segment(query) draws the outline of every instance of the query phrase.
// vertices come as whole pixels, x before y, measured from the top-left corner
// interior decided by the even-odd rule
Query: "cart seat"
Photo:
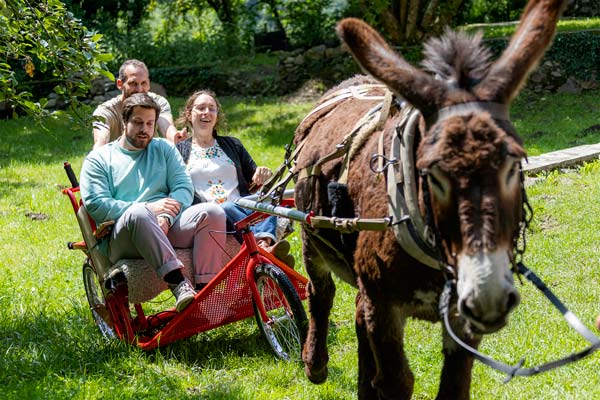
[[[143,259],[120,259],[113,265],[108,258],[97,248],[98,240],[95,235],[95,224],[87,212],[84,205],[80,204],[76,214],[77,218],[87,249],[87,253],[93,264],[101,284],[109,278],[116,277],[119,273],[123,273],[127,280],[129,302],[134,304],[146,302],[152,299],[168,288],[167,284],[159,277],[154,269]],[[233,236],[228,234],[222,254],[222,263],[223,267],[238,252],[240,245]],[[175,249],[178,258],[184,265],[184,275],[193,282],[192,275],[192,249]]]

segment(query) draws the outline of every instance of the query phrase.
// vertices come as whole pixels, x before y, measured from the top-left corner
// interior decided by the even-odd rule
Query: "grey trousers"
[[[153,267],[161,278],[171,271],[184,267],[177,257],[174,248],[193,248],[193,266],[195,283],[207,283],[222,269],[221,250],[227,236],[219,232],[225,232],[225,213],[221,207],[212,203],[203,203],[190,206],[184,210],[165,235],[158,224],[156,216],[142,202],[131,206],[126,211],[116,222],[110,237],[108,247],[108,256],[112,263],[124,258],[143,258]]]

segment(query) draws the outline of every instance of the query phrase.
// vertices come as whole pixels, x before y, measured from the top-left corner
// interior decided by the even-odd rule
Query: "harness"
[[[287,184],[293,179],[297,181],[309,179],[309,186],[314,185],[314,180],[320,175],[322,165],[329,161],[343,157],[339,177],[337,182],[343,185],[347,183],[350,162],[374,131],[382,128],[390,113],[393,101],[392,93],[383,84],[365,84],[339,90],[326,97],[324,101],[307,115],[299,125],[300,126],[313,115],[351,97],[362,100],[383,100],[373,107],[356,123],[352,129],[332,151],[318,159],[315,163],[300,170],[296,169],[296,157],[305,145],[306,139],[302,140],[291,153],[291,144],[286,147],[286,153],[284,157],[284,162],[264,185],[259,195],[259,202],[269,200],[273,204],[278,204]],[[393,220],[389,217],[371,219],[361,218],[347,218],[320,216],[311,215],[310,226],[315,229],[322,228],[336,229],[342,233],[349,233],[361,230],[386,230],[391,224]],[[384,89],[386,93],[382,96],[371,96],[367,93],[374,89]],[[307,201],[308,209],[312,209],[312,197]]]
[[[456,284],[455,270],[443,261],[440,234],[434,222],[427,177],[429,171],[420,171],[425,212],[425,218],[421,215],[418,205],[417,185],[419,176],[414,163],[414,140],[421,113],[410,106],[402,108],[399,122],[394,130],[388,157],[384,156],[383,142],[384,132],[380,136],[378,153],[372,156],[370,166],[372,171],[380,176],[386,171],[388,200],[390,216],[376,219],[348,218],[318,216],[276,206],[282,198],[285,187],[293,178],[314,180],[321,172],[321,167],[325,162],[344,156],[338,183],[343,184],[347,183],[349,164],[352,158],[375,129],[381,129],[388,116],[393,101],[389,90],[384,97],[367,96],[368,90],[384,85],[366,85],[335,92],[319,106],[304,118],[303,122],[316,113],[352,96],[369,100],[382,99],[382,103],[377,105],[367,112],[337,146],[335,150],[322,157],[312,165],[297,172],[294,161],[307,140],[301,141],[292,154],[291,144],[286,147],[285,161],[264,186],[257,203],[240,199],[238,204],[254,210],[277,214],[305,223],[313,228],[328,228],[347,233],[363,230],[384,230],[391,227],[398,242],[409,255],[427,266],[441,270],[447,279],[439,300],[439,312],[446,330],[452,339],[476,359],[506,375],[505,384],[514,377],[535,375],[581,359],[593,353],[600,348],[600,341],[551,291],[540,278],[521,262],[526,246],[525,234],[533,215],[525,192],[523,170],[520,171],[523,211],[518,233],[514,238],[512,259],[513,271],[519,278],[523,276],[533,283],[561,313],[569,325],[590,344],[587,348],[554,361],[524,369],[524,357],[513,367],[495,360],[479,352],[467,344],[453,332],[450,322],[450,302],[453,288]],[[424,117],[427,127],[454,116],[463,116],[477,112],[488,112],[496,121],[509,122],[507,105],[488,102],[469,102],[440,109],[437,113]],[[343,259],[343,255],[335,246],[320,235],[314,234]],[[272,205],[264,203],[265,199],[271,199]],[[285,170],[289,171],[286,177],[282,179]]]
[[[388,207],[393,220],[392,227],[396,239],[403,249],[411,256],[422,263],[432,268],[439,269],[438,255],[426,234],[426,224],[423,220],[418,206],[417,179],[413,148],[416,129],[421,115],[419,111],[407,105],[402,111],[401,118],[393,133],[389,154],[390,158],[386,159],[386,164],[379,167],[387,170],[387,181]],[[380,161],[384,160],[383,155],[376,155],[372,160],[376,158]]]

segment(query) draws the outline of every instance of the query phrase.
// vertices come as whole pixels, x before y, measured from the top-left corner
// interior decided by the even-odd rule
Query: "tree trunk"
[[[234,26],[236,21],[236,16],[231,0],[206,0],[209,5],[215,10],[219,19],[224,25],[229,26]]]
[[[459,10],[463,0],[389,0],[387,4],[379,9],[373,7],[370,0],[361,0],[359,4],[364,15],[375,15],[374,20],[370,21],[380,28],[390,41],[395,44],[408,45],[418,43],[430,36],[435,36],[441,33],[444,27],[449,23]]]

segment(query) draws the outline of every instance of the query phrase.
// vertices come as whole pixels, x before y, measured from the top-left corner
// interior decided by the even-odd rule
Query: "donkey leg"
[[[303,252],[305,267],[310,279],[307,288],[307,292],[309,315],[309,323],[307,337],[302,353],[302,359],[305,365],[305,374],[312,383],[319,384],[325,382],[328,374],[327,365],[329,359],[328,355],[327,342],[330,312],[333,304],[336,288],[330,273],[326,267],[324,259],[316,252],[314,243],[309,246],[304,246]],[[307,243],[307,234],[303,232],[304,243]]]
[[[376,390],[371,383],[374,377],[376,366],[372,351],[369,342],[360,293],[356,297],[356,308],[355,327],[358,344],[358,388],[358,400],[377,399],[378,395]]]
[[[414,383],[414,378],[404,351],[404,330],[406,319],[393,304],[380,297],[374,301],[363,295],[359,306],[362,310],[371,351],[362,351],[359,355],[359,366],[370,367],[374,364],[375,368],[370,370],[370,385],[376,392],[378,396],[373,396],[371,392],[364,388],[359,387],[359,395],[363,389],[365,394],[364,399],[411,399]],[[359,381],[364,387],[369,382],[361,382],[362,376],[359,376]]]
[[[468,400],[470,397],[470,389],[473,363],[474,359],[470,354],[451,339],[444,328],[443,349],[444,361],[441,376],[439,390],[436,399],[440,400],[445,399]],[[465,332],[455,331],[464,342],[477,349],[480,343],[481,339],[464,333]],[[453,324],[453,330],[456,325]]]

